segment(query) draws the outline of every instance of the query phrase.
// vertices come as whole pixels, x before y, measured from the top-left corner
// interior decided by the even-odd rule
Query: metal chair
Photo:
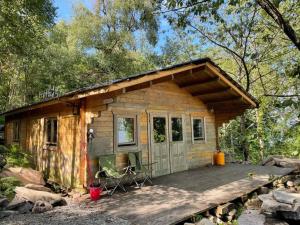
[[[132,179],[137,185],[138,186],[142,188],[146,181],[148,181],[152,186],[152,181],[150,175],[151,177],[152,166],[155,163],[147,164],[141,164],[142,154],[141,152],[129,152],[128,155],[129,165],[130,170],[129,173],[132,174]],[[142,179],[141,180],[143,181],[139,184],[138,184],[138,180]],[[150,167],[151,169],[147,169]]]
[[[127,170],[123,173],[121,173],[116,169],[115,164],[115,158],[116,156],[112,154],[113,155],[108,155],[102,156],[99,158],[100,170],[96,173],[95,177],[99,180],[101,187],[105,189],[107,191],[109,195],[113,195],[113,194],[117,188],[119,188],[126,192],[126,190],[123,184],[124,179],[127,174]],[[108,186],[112,186],[112,190],[108,192]]]

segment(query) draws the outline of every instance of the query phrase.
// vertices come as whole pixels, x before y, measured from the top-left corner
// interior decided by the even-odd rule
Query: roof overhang
[[[26,106],[3,113],[2,115],[11,115],[63,102],[72,102],[95,95],[107,96],[111,96],[149,87],[155,84],[167,81],[173,81],[181,88],[189,92],[190,94],[199,99],[207,105],[209,109],[219,112],[230,114],[233,112],[240,114],[246,109],[259,107],[256,99],[247,92],[226,73],[209,59],[205,58],[184,63],[158,70],[148,72],[126,78],[127,79],[118,80],[110,84],[103,85],[77,90],[56,98]]]

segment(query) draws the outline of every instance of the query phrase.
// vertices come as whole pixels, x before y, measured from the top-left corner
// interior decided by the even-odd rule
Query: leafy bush
[[[30,155],[23,151],[22,150],[19,146],[20,145],[12,145],[8,148],[4,146],[0,146],[0,154],[1,154],[5,155],[7,162],[8,165],[11,166],[30,167],[31,165]]]
[[[7,198],[11,200],[14,197],[15,193],[14,191],[16,186],[20,186],[21,184],[21,183],[17,178],[13,177],[3,177],[5,178],[0,178],[0,195],[6,196]]]

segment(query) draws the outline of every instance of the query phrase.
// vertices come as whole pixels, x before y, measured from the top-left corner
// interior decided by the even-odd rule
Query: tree
[[[30,49],[36,45],[40,39],[44,34],[44,30],[51,27],[54,22],[55,13],[55,9],[52,4],[51,0],[33,0],[29,1],[23,0],[10,1],[4,0],[0,0],[0,25],[1,29],[0,38],[0,60],[2,69],[4,61],[8,56],[12,54],[23,55],[27,54]]]
[[[291,46],[290,40],[285,40],[274,24],[274,21],[266,20],[265,15],[261,13],[255,1],[227,1],[225,2],[217,0],[209,1],[167,1],[168,10],[160,10],[169,19],[170,23],[185,30],[191,30],[198,34],[202,42],[209,46],[208,54],[220,64],[226,71],[234,76],[237,80],[243,84],[246,90],[255,94],[263,104],[274,104],[273,101],[265,101],[264,98],[269,95],[276,96],[297,96],[298,88],[299,87],[297,79],[290,78],[291,82],[286,82],[288,74],[294,74],[290,77],[297,77],[299,55]],[[268,115],[265,105],[259,109],[257,114],[260,118],[255,119],[247,114],[241,117],[239,124],[239,144],[246,160],[253,146],[251,143],[260,143],[260,145],[254,144],[256,149],[260,148],[261,158],[264,152],[264,144],[265,130],[261,128],[262,118]],[[253,131],[248,134],[248,127],[254,127],[259,135],[252,137]],[[285,4],[287,13],[291,8],[287,6],[292,5],[292,0]],[[295,24],[298,23],[292,19],[289,19]],[[221,52],[224,52],[223,56],[219,56]]]
[[[289,23],[289,22],[284,19],[282,15],[272,2],[268,0],[257,0],[257,2],[264,10],[278,25],[292,42],[293,42],[300,52],[300,38],[297,34],[296,32]]]

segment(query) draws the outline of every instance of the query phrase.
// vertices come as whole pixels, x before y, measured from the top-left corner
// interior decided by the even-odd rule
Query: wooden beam
[[[192,93],[193,96],[200,97],[209,95],[220,94],[229,92],[232,89],[228,87],[228,88],[217,89],[209,90],[205,91],[205,90],[194,92],[196,93]]]
[[[210,63],[206,63],[208,70],[209,70],[213,73],[219,76],[220,79],[229,86],[236,92],[240,95],[249,103],[254,107],[257,107],[257,103],[255,102],[249,97],[241,90],[225,77],[219,70],[219,69],[214,66]]]
[[[219,80],[219,78],[212,78],[210,79],[209,79],[205,81],[197,83],[195,81],[191,82],[181,85],[178,86],[181,88],[187,88],[196,87],[204,85],[207,85],[213,83],[217,83]]]
[[[228,103],[233,102],[238,102],[242,100],[242,97],[231,97],[231,98],[220,100],[212,99],[214,100],[204,101],[205,104],[212,105]]]

